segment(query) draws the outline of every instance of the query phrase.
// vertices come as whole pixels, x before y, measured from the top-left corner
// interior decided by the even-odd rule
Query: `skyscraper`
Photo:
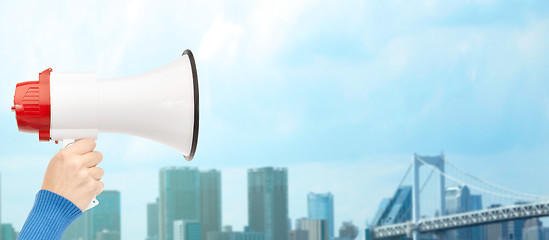
[[[356,226],[351,222],[343,222],[343,223],[339,230],[339,238],[351,240],[354,240],[358,235],[358,227]]]
[[[448,187],[445,192],[445,202],[446,210],[445,208],[447,214],[454,214],[467,212],[471,210],[471,197],[469,188],[466,186],[459,186],[457,187]],[[461,228],[463,229],[449,230],[446,233],[446,239],[451,240],[472,239],[472,228]]]
[[[159,218],[158,209],[159,207],[158,202],[158,198],[157,198],[155,203],[151,203],[147,204],[147,240],[158,240],[159,238]]]
[[[12,224],[1,224],[2,234],[0,237],[1,240],[16,240],[17,236],[17,235],[14,228],[13,228]]]
[[[101,231],[96,233],[96,237],[92,240],[119,240],[120,238],[120,234],[119,232],[115,232],[105,229]]]
[[[160,170],[159,178],[159,240],[173,240],[173,222],[176,220],[200,220],[200,174],[197,168],[181,168],[172,167],[168,168],[164,168]]]
[[[100,204],[92,209],[91,208],[92,218],[92,229],[93,239],[97,239],[97,234],[103,232],[105,233],[102,239],[107,239],[108,234],[108,239],[112,239],[121,240],[121,220],[120,216],[121,212],[120,205],[120,192],[118,191],[106,190],[96,197]]]
[[[92,227],[92,213],[93,209],[89,209],[91,210],[86,211],[67,228],[63,235],[62,240],[95,240],[93,236]],[[101,202],[96,208],[100,206],[103,203]]]
[[[391,202],[392,199],[390,198],[383,198],[378,207],[370,224],[375,226],[381,223],[383,214]]]
[[[202,231],[200,222],[195,220],[187,221],[189,220],[175,220],[173,224],[174,226],[174,240],[201,240],[202,238],[201,233]]]
[[[412,214],[411,208],[412,194],[412,186],[401,186],[394,195],[388,202],[384,199],[381,203],[377,212],[373,224],[375,226],[388,225],[405,222],[411,220]]]
[[[308,231],[307,230],[299,229],[295,229],[297,230],[293,230],[289,231],[289,236],[288,240],[309,240],[308,233]]]
[[[508,233],[508,222],[504,222],[502,223],[493,223],[484,225],[485,233],[484,231],[485,236],[485,240],[496,240],[507,239]],[[488,209],[501,207],[501,204],[493,204],[488,207]]]
[[[319,194],[313,193],[309,193],[307,197],[308,207],[308,218],[318,220],[323,219],[328,221],[329,238],[334,238],[334,212],[333,195],[330,193]]]
[[[201,206],[200,213],[200,221],[202,232],[202,239],[205,240],[207,236],[207,232],[213,231],[220,232],[221,230],[222,204],[221,206],[221,173],[214,169],[215,170],[205,171],[200,173],[200,202]]]
[[[251,231],[246,227],[244,227],[245,231],[243,232],[232,231],[232,227],[230,226],[226,226],[223,228],[223,232],[214,232],[212,231],[208,232],[206,240],[265,240],[264,233],[253,232]]]
[[[82,216],[81,216],[70,225],[65,232],[62,239],[65,240],[120,240],[121,227],[120,210],[120,191],[106,190],[96,197],[100,203],[100,204],[93,208],[84,212]],[[97,235],[101,232],[100,236]]]
[[[248,218],[250,230],[256,232],[260,232],[265,234],[265,240],[288,240],[288,188],[287,169],[281,168],[264,167],[266,168],[248,169]]]
[[[473,193],[470,197],[470,211],[474,211],[483,210],[482,197],[481,195],[474,195]],[[484,224],[480,226],[471,227],[471,228],[472,239],[480,240],[484,240],[485,239],[484,232]]]
[[[507,223],[508,233],[507,233],[509,238],[515,240],[523,240],[523,229],[525,229],[525,224],[527,221],[527,219],[520,219],[518,220],[508,221]]]
[[[304,230],[308,232],[308,239],[311,240],[329,240],[329,238],[328,221],[324,219],[312,219],[300,218],[302,219],[298,219],[299,223],[295,225],[299,226],[299,230]]]
[[[524,240],[542,240],[544,239],[543,232],[543,225],[541,221],[537,218],[532,218],[525,221],[524,226],[522,233],[523,234],[521,239]]]

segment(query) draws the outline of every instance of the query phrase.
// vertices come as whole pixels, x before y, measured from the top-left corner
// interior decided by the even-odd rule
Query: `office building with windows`
[[[308,218],[311,219],[319,220],[323,219],[328,221],[329,238],[334,238],[334,208],[333,195],[330,193],[324,193],[320,194],[314,193],[309,193],[307,196]]]
[[[200,174],[197,168],[179,167],[172,167],[160,169],[159,180],[159,240],[174,240],[173,234],[174,232],[173,228],[175,220],[192,219],[200,220]]]
[[[248,169],[248,220],[250,230],[254,232],[264,233],[265,240],[288,240],[288,186],[287,169],[283,168],[279,168],[265,167],[266,168]]]

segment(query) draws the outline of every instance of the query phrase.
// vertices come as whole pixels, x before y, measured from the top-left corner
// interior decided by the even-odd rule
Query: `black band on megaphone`
[[[194,157],[197,145],[198,138],[199,122],[199,97],[198,80],[196,66],[194,57],[191,51],[188,49],[183,52],[182,56],[188,55],[190,62],[192,70],[193,83],[194,105],[194,117],[193,134],[192,141],[191,150],[188,156],[184,156],[187,161],[191,161]]]

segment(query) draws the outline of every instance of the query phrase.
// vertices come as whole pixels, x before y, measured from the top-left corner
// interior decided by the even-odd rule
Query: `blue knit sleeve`
[[[19,235],[18,240],[57,240],[61,239],[67,227],[83,213],[77,206],[67,199],[55,193],[45,190],[40,190],[36,196],[35,203]]]

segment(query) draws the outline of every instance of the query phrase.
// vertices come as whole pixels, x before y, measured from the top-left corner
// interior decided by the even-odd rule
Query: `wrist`
[[[35,231],[23,231],[22,229],[21,235],[51,236],[49,239],[60,239],[67,227],[83,213],[79,208],[70,201],[62,196],[48,190],[43,189],[38,192],[35,203],[23,228],[24,230],[28,229],[32,229]]]
[[[45,189],[41,189],[38,193],[36,197],[35,207],[44,212],[49,214],[53,217],[55,217],[60,220],[72,222],[84,212],[78,208],[73,202],[61,195],[52,191]]]

